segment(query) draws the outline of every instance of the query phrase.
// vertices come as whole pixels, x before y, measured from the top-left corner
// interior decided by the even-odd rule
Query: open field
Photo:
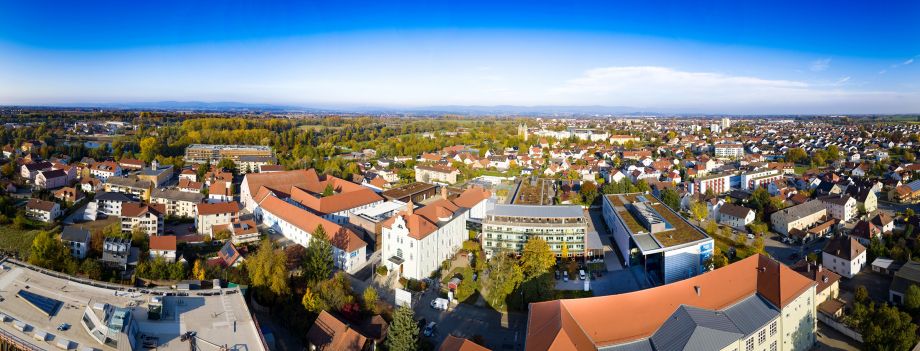
[[[28,257],[31,244],[39,230],[33,229],[20,230],[8,225],[4,226],[0,227],[0,250],[18,253],[19,257],[24,258]]]

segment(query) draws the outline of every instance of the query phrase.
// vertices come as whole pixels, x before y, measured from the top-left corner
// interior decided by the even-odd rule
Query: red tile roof
[[[327,220],[274,196],[267,196],[260,204],[262,209],[308,233],[313,233],[317,226],[322,225],[327,234],[328,238],[334,246],[347,252],[351,252],[367,245],[364,241],[353,232],[332,222]]]
[[[463,338],[456,337],[452,335],[448,335],[442,343],[438,351],[490,351],[490,350],[467,339]]]
[[[152,250],[164,250],[175,251],[177,246],[177,240],[175,236],[151,236],[149,239],[149,248]]]
[[[558,300],[531,304],[527,327],[526,350],[595,350],[597,346],[613,345],[641,339],[652,335],[679,306],[684,305],[713,310],[720,310],[756,293],[781,309],[816,283],[766,256],[755,255],[725,267],[694,277],[666,285],[630,293],[589,298]],[[624,316],[643,316],[640,318],[624,318]],[[701,293],[695,292],[698,286]]]
[[[212,203],[201,203],[197,204],[197,209],[198,215],[210,215],[228,213],[232,213],[234,214],[239,212],[240,208],[239,204],[235,201],[230,202]]]

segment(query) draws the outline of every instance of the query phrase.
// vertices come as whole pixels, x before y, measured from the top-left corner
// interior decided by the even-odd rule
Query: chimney
[[[414,204],[410,198],[406,205],[406,211],[408,215],[412,215],[414,211]]]
[[[694,285],[695,293],[696,291],[697,296],[701,296],[701,286],[697,285],[695,287]]]
[[[446,200],[448,199],[448,190],[446,186],[445,186],[441,188],[441,194],[443,199]]]

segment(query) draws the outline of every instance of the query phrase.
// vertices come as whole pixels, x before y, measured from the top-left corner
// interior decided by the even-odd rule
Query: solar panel
[[[23,299],[50,317],[54,314],[62,303],[61,301],[40,295],[24,290],[19,290],[17,296]]]

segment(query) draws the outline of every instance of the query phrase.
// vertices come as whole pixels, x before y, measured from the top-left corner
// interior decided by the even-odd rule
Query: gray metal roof
[[[65,226],[62,231],[61,238],[63,241],[78,242],[89,242],[91,235],[89,231],[77,226]]]
[[[727,308],[723,311],[746,336],[752,334],[761,329],[768,323],[779,316],[780,312],[768,302],[757,294],[755,294]]]
[[[575,218],[584,216],[582,207],[577,205],[563,205],[553,206],[531,205],[518,205],[496,204],[490,214],[496,216],[519,217],[561,218]]]
[[[740,339],[744,335],[727,315],[720,311],[713,311],[682,305],[668,319],[650,338],[656,350],[660,351],[677,350],[698,350],[702,351],[722,349]]]
[[[640,340],[628,343],[609,346],[603,347],[599,347],[597,351],[655,351],[649,339]]]
[[[100,192],[94,196],[94,200],[100,201],[108,201],[129,202],[133,202],[134,199],[123,193],[117,192]]]

